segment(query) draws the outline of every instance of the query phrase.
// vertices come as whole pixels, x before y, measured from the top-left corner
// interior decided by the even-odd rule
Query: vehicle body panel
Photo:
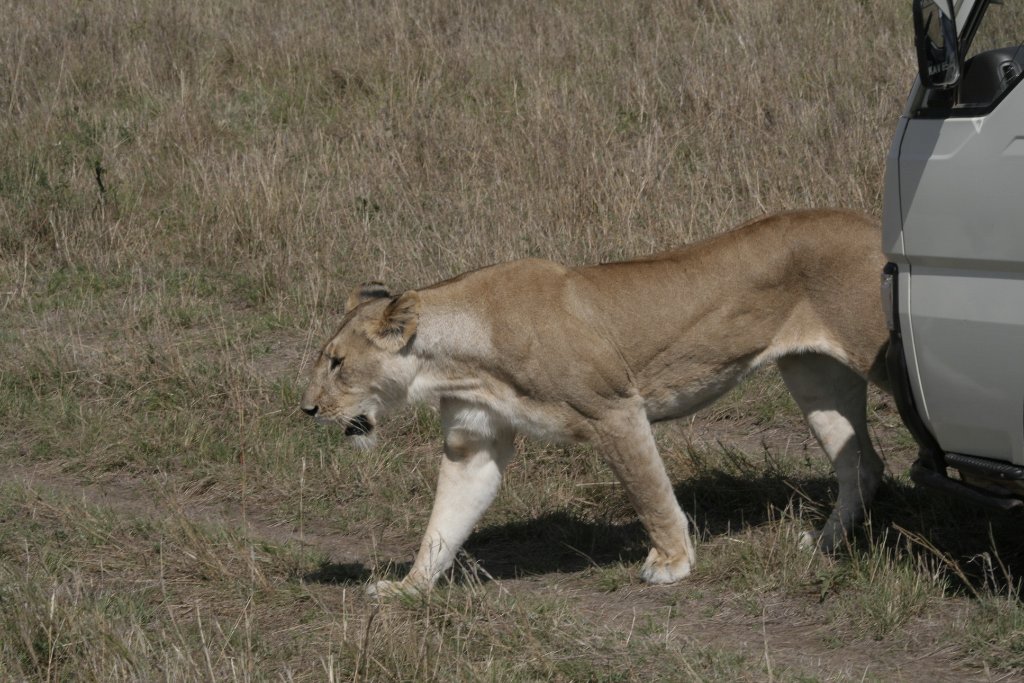
[[[910,385],[919,415],[944,451],[968,454],[1024,465],[1024,280],[1024,87],[1017,85],[981,116],[959,116],[954,108],[944,117],[914,115],[922,100],[920,80],[911,93],[906,114],[901,119],[887,160],[882,249],[899,268],[897,306]],[[958,26],[967,25],[972,8],[986,9],[980,2],[963,2],[958,9]]]

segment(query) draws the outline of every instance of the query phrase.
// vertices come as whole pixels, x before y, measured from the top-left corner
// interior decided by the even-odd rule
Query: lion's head
[[[344,318],[338,330],[322,349],[312,371],[309,384],[303,395],[301,409],[318,421],[342,425],[347,436],[370,437],[383,410],[404,402],[408,387],[415,373],[415,359],[407,352],[417,329],[419,295],[411,290],[394,297],[379,282],[360,285],[349,297]]]

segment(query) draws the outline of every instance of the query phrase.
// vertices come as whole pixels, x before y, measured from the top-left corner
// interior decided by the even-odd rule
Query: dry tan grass
[[[1021,618],[1013,586],[1012,527],[997,527],[989,544],[977,513],[945,508],[894,479],[881,499],[879,529],[891,520],[937,546],[926,552],[892,531],[861,539],[845,561],[799,555],[790,542],[828,496],[828,476],[774,379],[764,376],[696,423],[658,433],[679,497],[698,523],[702,562],[691,584],[661,592],[639,586],[633,574],[645,541],[596,452],[525,445],[456,580],[428,602],[375,606],[362,595],[362,583],[408,559],[429,508],[438,438],[437,418],[427,409],[395,419],[379,451],[354,454],[332,432],[312,429],[295,411],[304,363],[333,324],[349,287],[371,277],[410,287],[496,260],[533,255],[576,264],[643,254],[709,235],[764,211],[832,205],[879,211],[882,163],[912,70],[908,9],[890,0],[690,0],[639,2],[212,2],[101,0],[85,3],[0,1],[0,31],[0,450],[0,679],[650,680],[659,676],[703,680],[888,678],[901,668],[933,677],[954,665],[1019,671]],[[877,428],[897,474],[910,449],[883,399]],[[925,647],[945,654],[935,666],[906,659]],[[974,602],[958,597],[960,577],[973,587]],[[971,542],[952,540],[966,523]]]
[[[370,275],[411,285],[484,263],[532,254],[578,263],[647,252],[713,233],[761,212],[833,204],[878,212],[882,159],[910,72],[903,10],[893,3],[739,2],[607,4],[297,3],[275,9],[254,4],[137,3],[108,1],[72,9],[16,4],[5,15],[6,116],[2,131],[10,155],[4,184],[5,250],[34,264],[57,263],[107,269],[199,268],[246,273],[274,299],[285,296],[307,313],[318,291],[330,293]],[[95,182],[99,163],[106,193]]]

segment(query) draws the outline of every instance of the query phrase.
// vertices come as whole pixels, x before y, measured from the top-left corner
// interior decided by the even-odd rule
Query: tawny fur
[[[354,291],[340,329],[324,347],[303,399],[303,410],[358,432],[359,416],[371,428],[382,413],[410,401],[439,401],[446,443],[434,509],[410,576],[397,584],[382,581],[377,590],[428,589],[451,565],[458,550],[496,494],[517,432],[545,439],[596,443],[626,491],[653,543],[641,575],[652,583],[669,583],[687,576],[695,559],[686,518],[677,503],[650,430],[650,423],[685,416],[717,399],[757,366],[773,359],[837,472],[840,488],[836,507],[823,530],[804,539],[830,549],[862,518],[881,476],[882,465],[868,438],[865,416],[866,380],[885,385],[881,359],[888,337],[879,303],[880,233],[874,221],[850,211],[822,210],[779,214],[756,220],[714,238],[681,249],[627,262],[572,268],[541,260],[521,260],[476,270],[431,286],[389,298],[378,283]]]

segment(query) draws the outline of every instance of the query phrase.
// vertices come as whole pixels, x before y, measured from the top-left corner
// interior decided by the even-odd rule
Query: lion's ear
[[[420,296],[416,291],[410,290],[391,300],[379,319],[375,322],[371,331],[371,339],[380,347],[386,350],[396,352],[405,347],[416,332],[418,322],[420,303]]]
[[[375,281],[360,284],[351,292],[345,304],[345,312],[346,314],[359,305],[369,300],[381,298],[390,298],[391,294],[382,283]]]

